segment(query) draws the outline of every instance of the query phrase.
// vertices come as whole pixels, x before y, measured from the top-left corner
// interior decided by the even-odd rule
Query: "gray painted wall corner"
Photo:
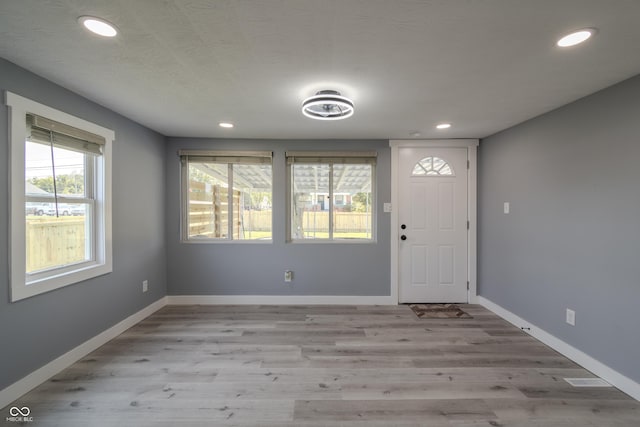
[[[5,60],[0,58],[0,91],[7,90],[114,130],[116,135],[113,152],[113,273],[13,303],[9,302],[8,252],[9,248],[8,135],[6,105],[0,105],[0,272],[0,340],[3,344],[0,383],[2,389],[166,295],[166,269],[164,197],[164,137],[141,126],[113,112],[33,74]],[[143,295],[141,281],[149,280],[151,290]]]
[[[640,147],[637,140],[640,133],[640,80],[638,76],[551,112],[482,140],[479,152],[479,294],[523,318],[639,383],[640,340],[634,339],[638,333],[637,303],[640,299],[640,225],[640,200],[638,196]],[[576,327],[565,323],[566,308],[576,311]],[[511,202],[511,213],[507,215],[502,212],[504,202]]]

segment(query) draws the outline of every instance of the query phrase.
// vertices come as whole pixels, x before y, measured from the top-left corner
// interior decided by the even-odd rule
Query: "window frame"
[[[287,172],[287,183],[286,187],[287,213],[286,242],[300,244],[371,244],[377,243],[377,219],[378,215],[376,207],[377,193],[377,151],[370,151],[289,151],[285,153]],[[329,203],[329,238],[294,238],[292,233],[293,211],[293,186],[294,182],[293,169],[295,158],[302,158],[307,159],[316,158],[321,161],[312,164],[325,164],[329,165],[329,183],[328,187],[329,193],[328,197]],[[333,216],[336,211],[335,195],[333,185],[333,165],[344,165],[355,164],[369,164],[371,168],[371,237],[367,239],[353,239],[333,237],[334,229]],[[349,163],[349,159],[353,159],[353,163]],[[306,164],[311,164],[308,160]],[[363,159],[369,160],[363,162]]]
[[[197,237],[190,237],[189,234],[189,157],[217,157],[230,159],[226,163],[229,167],[228,184],[233,190],[233,165],[243,165],[242,161],[233,161],[234,159],[249,158],[253,157],[258,158],[270,158],[268,163],[271,168],[271,194],[273,199],[273,151],[241,151],[219,150],[178,150],[178,155],[180,163],[180,241],[181,243],[196,244],[272,244],[274,240],[274,222],[273,209],[272,207],[271,226],[271,237],[268,239],[233,239],[233,233],[228,231],[226,238]],[[227,203],[229,224],[233,221],[232,190],[227,195],[229,202]],[[213,162],[217,164],[225,164],[222,162]]]
[[[115,138],[115,131],[5,90],[5,100],[9,113],[9,143],[10,175],[9,183],[10,199],[10,209],[9,222],[11,250],[9,254],[11,302],[17,301],[51,291],[112,272],[113,267],[112,254],[112,190],[111,186],[112,158],[112,145]],[[35,114],[103,137],[105,141],[102,155],[89,160],[85,157],[85,163],[94,163],[89,168],[93,173],[89,181],[92,185],[93,197],[89,202],[93,206],[91,219],[91,253],[88,261],[53,268],[31,274],[26,273],[26,217],[25,208],[27,199],[32,202],[39,198],[25,195],[25,179],[26,157],[25,150],[27,134],[26,118],[27,114]],[[68,199],[73,203],[86,203],[90,193],[83,198]],[[58,201],[64,203],[65,197],[61,196]],[[43,202],[49,202],[46,197],[42,197]]]

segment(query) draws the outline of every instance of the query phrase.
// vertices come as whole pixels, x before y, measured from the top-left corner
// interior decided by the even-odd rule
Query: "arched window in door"
[[[418,177],[423,176],[454,176],[454,172],[452,167],[444,160],[438,157],[425,157],[417,163],[415,165],[412,172],[412,176]]]

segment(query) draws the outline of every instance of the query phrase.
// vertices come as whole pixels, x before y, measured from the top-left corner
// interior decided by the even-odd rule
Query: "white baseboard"
[[[167,298],[164,297],[155,302],[94,337],[83,343],[16,382],[4,389],[0,391],[0,408],[5,407],[31,390],[49,379],[98,348],[163,307],[167,304]]]
[[[527,333],[583,367],[635,399],[640,401],[640,384],[618,372],[578,349],[568,344],[547,332],[539,328],[486,298],[478,296],[478,303],[486,308],[519,328],[524,327],[531,328]]]
[[[173,305],[272,305],[397,305],[391,296],[308,296],[286,295],[213,295],[181,295],[179,296],[168,296],[168,304]]]

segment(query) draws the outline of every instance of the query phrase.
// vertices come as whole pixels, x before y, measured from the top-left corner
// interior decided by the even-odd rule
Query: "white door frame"
[[[398,218],[399,198],[399,181],[398,177],[399,169],[399,149],[404,147],[417,148],[466,148],[469,162],[468,179],[468,201],[467,205],[469,222],[468,241],[468,279],[469,283],[468,302],[473,304],[477,303],[477,169],[477,148],[479,144],[479,139],[444,139],[440,140],[390,140],[391,154],[391,201],[392,207],[391,220],[391,298],[395,304],[399,304],[399,222]]]

